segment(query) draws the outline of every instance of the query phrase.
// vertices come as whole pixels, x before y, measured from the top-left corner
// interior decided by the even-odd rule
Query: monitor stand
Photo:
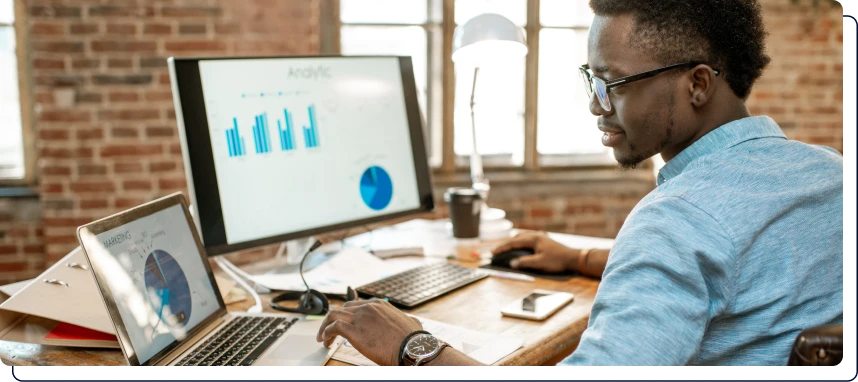
[[[281,243],[276,255],[275,259],[285,259],[282,265],[276,267],[265,273],[272,274],[279,274],[298,273],[300,264],[303,256],[309,246],[315,242],[316,237],[306,237],[308,238],[295,239]],[[320,265],[331,258],[338,253],[341,248],[339,246],[332,248],[328,244],[309,254],[304,264],[304,273]]]

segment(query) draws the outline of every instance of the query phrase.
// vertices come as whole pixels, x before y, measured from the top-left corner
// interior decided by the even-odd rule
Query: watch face
[[[434,336],[426,334],[420,334],[410,339],[406,346],[406,352],[413,357],[425,357],[431,355],[440,348],[440,342]]]

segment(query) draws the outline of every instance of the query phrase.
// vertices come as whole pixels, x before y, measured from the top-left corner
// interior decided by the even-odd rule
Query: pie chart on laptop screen
[[[150,303],[161,321],[172,327],[187,325],[191,314],[191,294],[186,276],[176,260],[168,253],[162,250],[155,250],[148,255],[145,262],[144,275],[144,281]]]
[[[363,172],[360,182],[360,191],[363,202],[370,208],[377,211],[383,209],[388,206],[392,198],[393,188],[392,182],[388,173],[382,168],[378,166],[371,166]]]

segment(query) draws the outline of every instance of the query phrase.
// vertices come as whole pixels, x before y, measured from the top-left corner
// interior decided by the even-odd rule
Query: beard
[[[662,140],[654,147],[648,150],[644,149],[640,149],[630,140],[628,141],[629,149],[628,155],[621,156],[615,149],[614,155],[621,170],[633,170],[641,163],[647,159],[662,152],[671,142],[675,122],[674,118],[676,105],[675,94],[671,94],[668,100],[668,106],[667,125]],[[650,131],[654,130],[651,126],[643,130]]]

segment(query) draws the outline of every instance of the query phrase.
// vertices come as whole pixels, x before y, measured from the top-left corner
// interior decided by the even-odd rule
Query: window
[[[10,180],[23,179],[25,175],[25,169],[21,105],[19,93],[17,43],[15,27],[15,17],[13,0],[0,0],[0,84],[12,84],[12,86],[0,86],[0,138],[0,179]]]
[[[591,165],[613,165],[614,161],[608,149],[601,145],[595,117],[589,113],[587,98],[576,69],[587,59],[586,45],[589,27],[593,17],[586,0],[326,0],[334,3],[327,28],[334,29],[335,46],[327,51],[345,54],[392,54],[413,56],[421,107],[427,122],[431,164],[450,170],[467,166],[472,147],[470,109],[473,69],[456,67],[450,59],[454,27],[481,13],[495,13],[503,15],[525,30],[528,37],[528,57],[515,62],[500,62],[480,68],[474,99],[477,145],[487,167],[537,169],[541,167]]]

